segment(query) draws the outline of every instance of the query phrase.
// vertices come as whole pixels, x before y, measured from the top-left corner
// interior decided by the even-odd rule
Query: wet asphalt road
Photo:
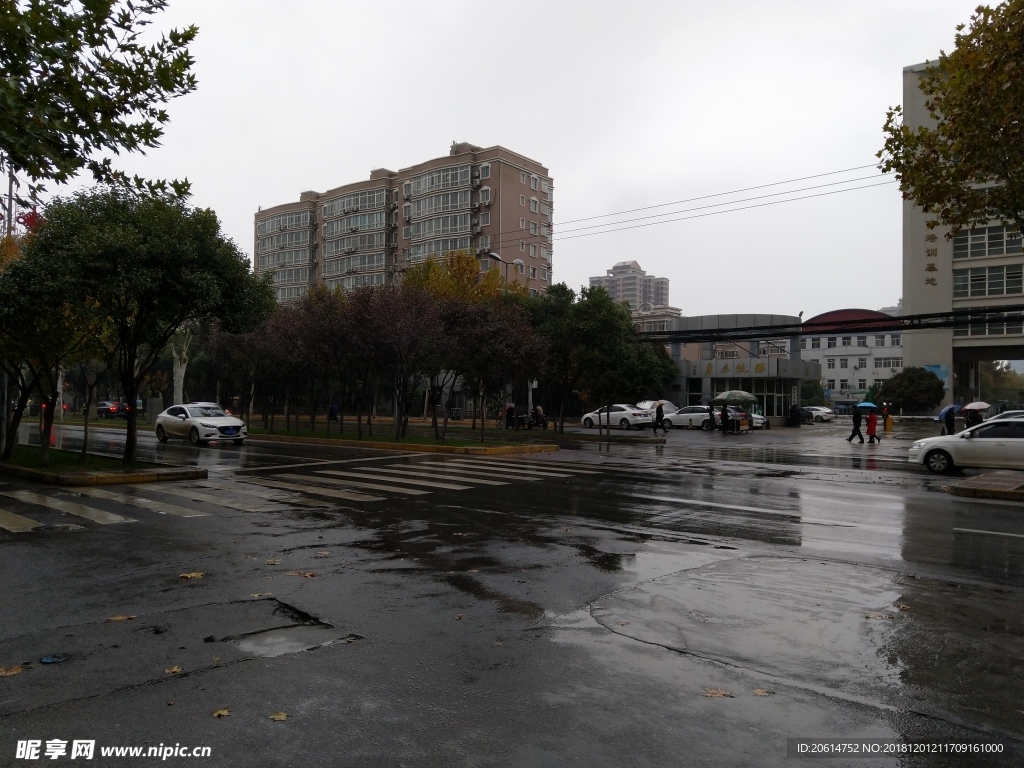
[[[212,747],[205,764],[233,766],[562,766],[784,765],[790,737],[892,738],[1000,742],[1005,752],[992,758],[824,759],[818,765],[1019,765],[1024,757],[1024,514],[1020,505],[959,499],[940,492],[948,480],[932,478],[902,461],[910,441],[931,427],[908,428],[877,446],[847,445],[838,424],[741,436],[672,432],[666,445],[573,443],[555,454],[493,459],[258,442],[195,449],[142,436],[141,457],[210,468],[209,482],[104,487],[97,496],[0,480],[0,510],[48,528],[16,533],[0,528],[0,668],[32,661],[21,674],[0,678],[0,765],[32,765],[14,758],[18,739],[95,739],[99,746],[179,744]],[[117,452],[122,432],[102,430],[92,450]],[[73,448],[81,433],[71,427],[57,439]],[[67,653],[69,661],[43,666],[40,656]],[[130,764],[132,760],[95,757],[94,764]]]

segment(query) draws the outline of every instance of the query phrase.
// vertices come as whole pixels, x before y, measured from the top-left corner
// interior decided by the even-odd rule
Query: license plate
[[[238,432],[238,428],[226,428],[223,433],[227,435],[233,435],[237,433]]]

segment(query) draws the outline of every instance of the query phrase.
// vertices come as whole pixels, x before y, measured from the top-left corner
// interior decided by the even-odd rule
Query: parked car
[[[241,445],[247,436],[247,428],[242,421],[228,414],[219,404],[206,402],[198,402],[172,406],[157,416],[155,427],[156,437],[162,444],[172,437],[188,439],[190,443],[197,446],[209,441],[222,440],[232,440],[236,445]]]
[[[668,428],[677,427],[690,429],[695,428],[709,429],[710,419],[707,406],[686,406],[678,409],[673,413],[666,412],[664,419],[665,425]]]
[[[1024,470],[1024,417],[1002,419],[993,419],[966,429],[956,434],[928,438],[914,442],[909,450],[908,460],[912,463],[921,463],[933,473],[948,473],[960,467],[1002,468]]]
[[[992,416],[985,421],[1008,419],[1024,418],[1024,410],[1008,410]]]
[[[123,417],[127,417],[127,407],[125,403],[110,401],[99,401],[96,406],[97,417],[100,419],[109,419]]]
[[[638,408],[652,411],[652,413],[656,411],[658,400],[646,400],[635,404]],[[670,414],[675,412],[680,408],[669,401],[663,401],[663,412],[666,417]]]
[[[633,404],[613,404],[610,415],[603,409],[585,414],[581,420],[582,425],[589,428],[599,425],[617,424],[621,429],[628,429],[634,426],[642,428],[653,424],[653,411],[641,408]]]
[[[802,410],[810,411],[811,413],[812,420],[819,423],[831,421],[835,419],[835,412],[828,408],[821,406],[805,406]]]

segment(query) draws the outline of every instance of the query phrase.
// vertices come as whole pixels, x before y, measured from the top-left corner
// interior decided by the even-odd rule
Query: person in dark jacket
[[[979,410],[975,409],[970,409],[966,411],[965,418],[965,426],[970,427],[982,423],[983,419]]]
[[[861,433],[862,415],[859,408],[854,408],[852,414],[852,420],[853,428],[850,437],[846,440],[851,443],[854,437],[859,437],[859,442],[863,444],[865,442],[863,434]]]
[[[946,412],[944,419],[945,425],[945,434],[952,435],[956,433],[955,420],[955,407],[949,407]]]
[[[723,404],[721,410],[721,431],[723,435],[727,433],[728,427],[728,423],[729,419],[728,408],[727,404]]]
[[[659,402],[657,405],[655,412],[654,431],[655,435],[660,426],[664,434],[667,434],[667,429],[664,425],[664,410],[663,403]]]

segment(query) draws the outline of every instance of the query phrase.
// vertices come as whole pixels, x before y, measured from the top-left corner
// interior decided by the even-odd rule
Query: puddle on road
[[[781,682],[834,695],[933,713],[945,719],[959,720],[1020,734],[1019,702],[1024,698],[1024,666],[1020,662],[1020,639],[1024,631],[1024,615],[1019,612],[1019,593],[1010,589],[936,581],[865,566],[798,558],[752,557],[719,562],[658,578],[597,600],[590,613],[608,630],[645,642],[773,676]]]
[[[351,642],[361,638],[356,635],[341,636],[336,629],[313,626],[297,626],[271,630],[249,636],[237,642],[238,647],[242,652],[261,657],[273,657],[305,651],[327,646],[339,642]]]

